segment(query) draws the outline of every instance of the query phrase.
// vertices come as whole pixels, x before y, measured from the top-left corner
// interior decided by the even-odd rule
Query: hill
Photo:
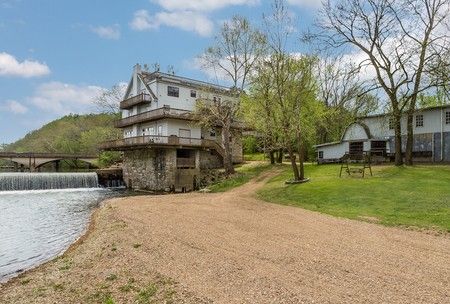
[[[98,144],[104,141],[115,139],[120,137],[120,130],[113,128],[113,121],[118,117],[113,114],[95,114],[79,115],[71,114],[51,122],[38,129],[31,132],[21,139],[13,143],[6,146],[5,151],[24,152],[65,153],[78,154],[98,154]]]

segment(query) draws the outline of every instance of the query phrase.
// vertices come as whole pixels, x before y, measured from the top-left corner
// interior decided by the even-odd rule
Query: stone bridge
[[[8,160],[16,164],[26,168],[33,172],[38,171],[40,167],[48,163],[55,162],[55,168],[58,172],[59,166],[59,161],[64,160],[79,160],[87,163],[93,165],[98,158],[97,156],[93,155],[62,154],[60,153],[38,153],[28,152],[24,153],[10,152],[0,152],[0,159]]]

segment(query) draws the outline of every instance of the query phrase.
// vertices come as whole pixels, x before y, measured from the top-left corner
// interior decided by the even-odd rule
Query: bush
[[[257,138],[253,136],[244,136],[242,142],[243,140],[243,146],[244,154],[253,154],[259,152],[261,152],[260,146]]]

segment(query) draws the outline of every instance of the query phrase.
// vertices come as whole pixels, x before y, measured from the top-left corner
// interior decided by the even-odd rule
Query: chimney
[[[136,63],[135,67],[134,65],[134,72],[136,73],[140,73],[141,71],[141,67],[139,63]]]

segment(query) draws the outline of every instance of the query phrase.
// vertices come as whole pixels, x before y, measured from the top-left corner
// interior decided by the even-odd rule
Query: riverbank
[[[450,281],[450,238],[329,216],[293,207],[264,203],[255,198],[255,193],[273,173],[268,172],[242,186],[226,192],[207,194],[195,193],[161,196],[144,196],[112,199],[95,212],[88,234],[61,257],[32,270],[0,287],[0,302],[9,303],[155,303],[293,303],[307,302],[360,303],[364,302],[415,303],[442,303],[448,300]]]

